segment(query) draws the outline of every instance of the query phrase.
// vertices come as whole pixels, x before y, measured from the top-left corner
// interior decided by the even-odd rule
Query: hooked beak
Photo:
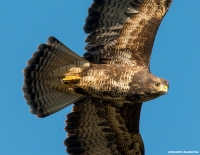
[[[168,91],[168,86],[164,86],[163,92],[164,91],[167,95]]]
[[[169,82],[167,81],[165,81],[166,86],[165,84],[164,89],[167,95],[169,88]]]

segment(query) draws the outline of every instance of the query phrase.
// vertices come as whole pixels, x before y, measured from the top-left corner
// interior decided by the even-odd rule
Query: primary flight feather
[[[161,22],[171,4],[172,0],[95,0],[88,10],[88,16],[84,27],[84,31],[89,34],[86,40],[87,44],[85,48],[88,51],[81,57],[76,54],[64,45],[54,37],[49,37],[47,43],[39,45],[36,51],[28,62],[27,67],[23,70],[24,74],[24,82],[23,89],[25,99],[30,107],[30,111],[38,117],[45,117],[54,113],[64,108],[73,103],[74,105],[72,111],[67,117],[65,130],[68,132],[68,136],[64,143],[67,147],[67,153],[74,155],[80,154],[85,155],[144,155],[144,147],[139,130],[140,111],[143,102],[154,99],[162,95],[167,93],[169,85],[165,79],[154,76],[150,71],[149,65],[153,45],[156,33]]]

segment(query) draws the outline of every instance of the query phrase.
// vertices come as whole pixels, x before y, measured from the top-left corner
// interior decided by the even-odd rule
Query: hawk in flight
[[[73,108],[71,113],[67,115],[66,125],[65,129],[68,133],[67,138],[64,142],[67,148],[67,153],[73,155],[144,155],[144,145],[139,130],[140,111],[143,102],[154,99],[162,95],[167,93],[169,85],[165,79],[154,76],[150,71],[150,57],[156,33],[161,22],[171,4],[172,0],[94,0],[88,11],[88,15],[85,21],[84,30],[88,35],[86,39],[86,53],[81,57],[76,54],[64,45],[54,37],[49,37],[47,43],[39,45],[36,51],[28,62],[27,67],[23,70],[24,76],[24,82],[23,89],[24,95],[31,112],[41,118],[48,116],[68,106],[73,103]]]

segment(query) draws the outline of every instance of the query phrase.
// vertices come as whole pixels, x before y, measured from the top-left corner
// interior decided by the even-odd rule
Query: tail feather
[[[47,44],[42,44],[38,46],[37,51],[33,54],[32,58],[28,61],[27,66],[23,71],[24,75],[24,83],[23,88],[24,96],[27,101],[27,103],[30,107],[31,113],[35,114],[39,117],[45,117],[56,112],[77,101],[85,97],[84,95],[74,93],[71,88],[66,86],[62,84],[61,79],[71,68],[76,67],[80,67],[84,66],[84,64],[88,62],[73,52],[59,41],[53,37],[49,37]]]

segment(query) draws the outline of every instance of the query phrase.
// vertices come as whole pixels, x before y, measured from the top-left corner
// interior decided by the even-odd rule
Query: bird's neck
[[[144,154],[144,148],[143,143],[141,137],[139,133],[139,125],[140,111],[142,103],[138,103],[132,104],[129,103],[118,106],[117,103],[113,103],[108,101],[102,100],[95,98],[87,98],[75,103],[71,114],[67,115],[66,128],[65,128],[68,133],[68,137],[65,141],[65,145],[67,146],[67,152],[70,154],[91,154],[97,153],[111,155],[123,155]]]

